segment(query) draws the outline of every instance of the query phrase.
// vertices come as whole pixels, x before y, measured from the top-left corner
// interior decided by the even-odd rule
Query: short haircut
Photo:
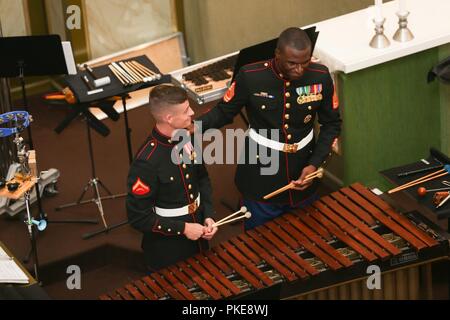
[[[185,102],[188,98],[187,94],[185,90],[179,87],[173,85],[167,84],[163,84],[156,86],[150,91],[149,100],[149,104],[150,110],[153,116],[158,120],[163,111],[168,111],[167,107],[174,105],[180,104]]]
[[[286,47],[291,47],[300,50],[311,49],[312,45],[311,41],[309,37],[305,31],[299,28],[295,27],[290,27],[282,32],[279,37],[277,44],[277,48],[281,51]]]

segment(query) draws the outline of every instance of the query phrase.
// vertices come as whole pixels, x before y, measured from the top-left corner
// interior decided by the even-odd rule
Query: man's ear
[[[280,49],[278,48],[276,48],[275,51],[275,56],[278,57],[279,57],[279,56],[281,53]]]
[[[312,49],[313,48],[309,47],[309,55],[311,61],[312,55]]]
[[[164,114],[163,118],[164,122],[169,123],[167,124],[171,124],[173,120],[173,117],[171,113],[168,113]]]

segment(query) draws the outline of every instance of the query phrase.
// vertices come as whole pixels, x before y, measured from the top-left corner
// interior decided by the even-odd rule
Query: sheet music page
[[[62,44],[63,49],[66,63],[67,68],[69,76],[70,75],[76,75],[77,73],[77,71],[74,58],[72,49],[71,44],[71,42],[67,41],[63,41]]]
[[[8,257],[9,259],[9,256],[0,245],[0,258],[4,257]]]
[[[0,247],[0,283],[18,283],[25,284],[30,282],[27,276],[13,259]]]

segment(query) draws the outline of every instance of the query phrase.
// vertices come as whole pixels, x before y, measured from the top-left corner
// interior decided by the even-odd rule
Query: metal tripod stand
[[[88,117],[86,117],[86,126],[88,141],[89,154],[91,166],[91,177],[85,186],[80,196],[76,202],[65,204],[60,206],[55,209],[60,210],[71,207],[84,204],[91,203],[95,203],[97,206],[103,223],[106,230],[108,228],[103,209],[102,200],[114,199],[126,196],[126,193],[114,195],[111,192],[97,176],[96,171],[93,151],[92,142],[91,131]],[[94,192],[94,198],[87,200],[83,200],[86,193],[91,187]],[[109,195],[102,197],[100,194],[100,187]]]
[[[40,281],[39,274],[39,265],[37,247],[36,238],[35,233],[33,228],[35,224],[39,223],[38,221],[34,220],[31,214],[30,209],[30,190],[26,191],[24,196],[25,200],[27,216],[26,220],[24,221],[27,226],[31,244],[31,253],[33,254],[34,266],[34,273],[36,281],[38,282]],[[45,229],[45,225],[41,230],[43,231]],[[46,220],[42,220],[40,221],[44,221]]]

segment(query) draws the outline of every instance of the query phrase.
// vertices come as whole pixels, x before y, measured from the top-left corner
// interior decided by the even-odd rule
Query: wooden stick
[[[442,170],[439,170],[429,174],[422,177],[406,183],[402,185],[396,187],[388,191],[388,193],[392,193],[400,190],[398,190],[398,189],[411,185],[415,184],[420,183],[424,180],[428,178],[443,172],[447,170],[443,169],[440,169]]]
[[[450,199],[450,192],[449,195],[436,206],[436,208],[439,208],[444,204]]]
[[[142,77],[138,75],[126,66],[123,62],[119,62],[119,65],[131,76],[136,80],[139,82],[143,82],[143,78]]]
[[[116,63],[118,68],[122,71],[122,73],[131,79],[132,79],[134,84],[141,82],[140,79],[123,67],[121,63],[119,62],[120,63]]]
[[[424,176],[411,181],[404,184],[404,185],[408,185],[416,182],[421,181],[429,177],[436,175],[445,171],[445,169],[440,169],[442,170],[439,170]]]
[[[291,183],[264,196],[263,199],[267,200],[283,192],[293,188],[295,187],[295,185],[292,181]],[[323,168],[322,170],[318,170],[306,176],[304,180],[301,182],[306,182],[316,178],[322,178],[323,176]]]
[[[149,79],[151,80],[149,81],[153,81],[157,79],[158,78],[145,70],[141,68],[136,64],[135,64],[134,61],[131,62],[136,69],[140,70],[140,72],[144,74]]]
[[[110,63],[112,64],[114,68],[132,83],[136,83],[136,80],[135,80],[126,72],[116,63],[114,62]]]
[[[249,212],[247,212],[241,216],[225,221],[218,223],[218,222],[213,224],[212,227],[217,227],[235,221],[245,218],[247,218],[247,219],[251,217],[251,213]]]
[[[156,73],[148,68],[139,63],[135,61],[133,61],[135,66],[139,67],[144,71],[150,74],[150,76],[153,76],[157,78],[155,79],[160,79],[161,77],[161,75],[157,73]]]
[[[227,216],[220,220],[214,223],[220,223],[233,217],[240,213],[244,213],[247,212],[247,208],[244,206],[242,206],[239,210],[232,214],[228,216]]]
[[[450,173],[447,172],[445,172],[438,175],[430,177],[424,180],[418,181],[414,183],[408,185],[404,185],[388,191],[389,194],[396,192],[401,191],[405,189],[409,188],[415,185],[429,181],[446,175]]]
[[[129,83],[126,79],[126,82],[122,77],[112,66],[113,65],[108,65],[109,68],[120,82],[124,85],[128,85]]]
[[[292,181],[290,184],[286,185],[285,186],[274,191],[273,192],[266,195],[262,198],[266,200],[271,198],[287,190],[291,189],[295,187],[295,185]]]
[[[153,80],[152,77],[149,77],[138,69],[131,63],[129,62],[125,62],[126,65],[132,70],[136,73],[140,75],[144,80],[145,81],[149,81]]]
[[[319,169],[309,174],[304,178],[307,179],[310,177],[319,173],[323,173],[324,169],[323,168],[319,168]]]
[[[307,175],[307,179],[306,177],[302,182],[306,182],[312,180],[316,178],[320,178],[319,179],[323,177],[323,173],[321,172],[319,172],[314,175],[309,175],[309,178]]]
[[[137,65],[144,70],[153,75],[156,75],[156,73],[145,66],[136,61],[135,62],[136,66]]]
[[[141,65],[135,61],[130,61],[133,65],[144,73],[148,76],[153,76],[153,73],[149,72],[147,68],[147,70],[141,67],[143,66]]]
[[[127,85],[131,85],[133,82],[121,72],[119,71],[115,65],[111,64],[109,66],[112,71],[116,76],[121,78]]]

